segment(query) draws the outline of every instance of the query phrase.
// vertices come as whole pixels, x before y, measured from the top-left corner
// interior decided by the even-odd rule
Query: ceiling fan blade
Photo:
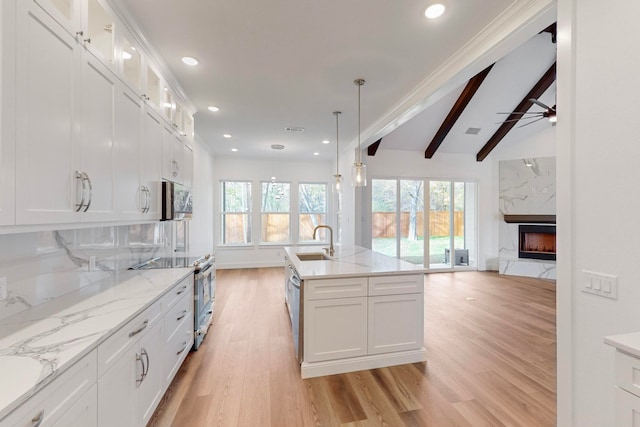
[[[527,126],[536,122],[544,119],[546,117],[540,117],[540,118],[533,120],[520,126],[518,126],[519,128]]]
[[[536,118],[537,116],[535,117],[524,117],[512,119],[509,119],[501,122],[497,122],[494,124],[500,124],[517,122],[521,120],[526,120]]]
[[[497,112],[497,114],[509,114],[518,115],[535,114],[541,114],[541,112],[538,112],[528,111],[526,112]]]
[[[552,108],[534,98],[531,98],[527,100],[545,109],[549,109]]]

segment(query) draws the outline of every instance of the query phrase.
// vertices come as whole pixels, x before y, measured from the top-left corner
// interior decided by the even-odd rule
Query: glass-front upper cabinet
[[[36,4],[37,4],[43,9],[68,32],[74,36],[78,35],[82,31],[81,20],[81,0],[34,0]]]
[[[132,87],[138,94],[142,88],[141,57],[139,50],[125,37],[122,37],[120,49],[121,66],[122,74],[126,80]]]
[[[187,138],[191,140],[194,138],[194,122],[193,118],[190,114],[185,111],[183,114],[183,120],[184,132]]]
[[[182,134],[184,135],[183,130],[184,132],[183,123],[183,110],[182,106],[178,103],[176,101],[175,106],[175,108],[173,120],[174,127]]]
[[[154,69],[151,65],[147,64],[146,71],[146,86],[144,91],[147,101],[148,101],[157,108],[160,109],[161,103],[161,80],[159,74]]]
[[[85,45],[104,61],[113,64],[114,60],[114,32],[115,20],[111,13],[107,10],[99,0],[87,0],[86,19],[86,33],[84,39]]]
[[[175,107],[173,96],[171,92],[168,87],[164,87],[163,89],[162,112],[164,116],[170,123],[174,123],[173,120],[173,115]]]

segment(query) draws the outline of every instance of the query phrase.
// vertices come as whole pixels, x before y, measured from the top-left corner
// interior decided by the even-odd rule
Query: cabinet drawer
[[[616,385],[621,388],[637,396],[640,396],[640,359],[634,357],[620,351],[616,351],[615,356],[615,365]]]
[[[165,338],[168,342],[178,329],[185,321],[188,316],[193,317],[193,298],[190,293],[189,295],[184,295],[167,313],[165,317]]]
[[[180,325],[177,331],[171,337],[167,343],[165,355],[165,389],[170,384],[182,363],[192,347],[194,338],[194,321],[193,312],[189,312],[186,317]]]
[[[615,426],[620,427],[640,427],[640,398],[617,387],[615,387]]]
[[[193,274],[190,274],[176,285],[163,297],[162,302],[163,307],[165,312],[176,304],[184,295],[188,294],[193,296],[193,287],[194,281]]]
[[[58,425],[57,421],[96,383],[96,366],[97,362],[96,351],[94,350],[75,364],[11,413],[0,422],[0,427],[30,427],[36,424],[41,416],[41,427]]]
[[[156,323],[162,319],[162,303],[156,302],[141,313],[110,337],[98,347],[98,377],[102,376],[119,358],[123,354],[132,346]]]
[[[368,287],[369,285],[368,294],[369,296],[382,295],[404,294],[413,293],[422,293],[424,286],[424,275],[420,274],[421,275],[405,275],[379,276],[369,277]]]
[[[358,297],[367,296],[367,277],[355,277],[353,278],[342,278],[330,279],[304,280],[304,297],[305,301],[324,299]]]

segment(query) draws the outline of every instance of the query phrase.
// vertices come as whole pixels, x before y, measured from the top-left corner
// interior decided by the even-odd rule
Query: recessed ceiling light
[[[328,144],[331,142],[328,140],[323,140],[322,143],[324,144]]]
[[[230,134],[223,134],[223,137],[228,139],[232,137],[232,135]]]
[[[233,152],[237,152],[239,150],[236,148],[231,148],[232,153]]]
[[[129,52],[123,51],[122,54],[122,58],[125,60],[131,59],[132,57],[132,56]]]
[[[319,156],[320,153],[318,152],[314,152],[313,155],[315,156]]]
[[[209,111],[214,112],[218,112],[220,110],[219,107],[215,106],[209,106],[208,109]]]
[[[425,16],[430,19],[434,19],[439,17],[443,14],[445,10],[445,6],[442,4],[437,3],[428,7],[425,11]]]
[[[198,65],[198,60],[194,58],[190,57],[184,57],[181,59],[183,63],[187,65],[192,66]]]

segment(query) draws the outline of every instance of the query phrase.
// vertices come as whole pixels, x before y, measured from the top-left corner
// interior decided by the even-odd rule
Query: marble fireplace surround
[[[555,157],[534,158],[500,161],[499,168],[500,209],[503,219],[499,224],[499,238],[500,242],[499,257],[499,273],[503,274],[551,279],[556,280],[556,262],[552,260],[541,260],[525,258],[519,258],[519,224],[543,224],[554,225],[556,221],[556,214]]]

